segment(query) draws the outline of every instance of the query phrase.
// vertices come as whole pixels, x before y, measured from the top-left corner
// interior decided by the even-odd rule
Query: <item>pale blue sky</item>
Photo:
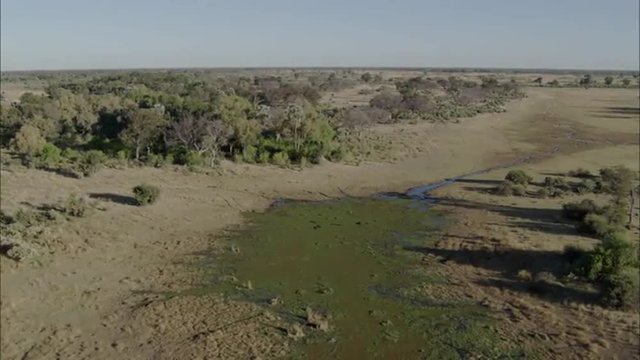
[[[13,0],[1,0],[1,70],[100,68],[180,67],[349,66],[513,67],[530,68],[639,69],[639,0],[364,0]]]

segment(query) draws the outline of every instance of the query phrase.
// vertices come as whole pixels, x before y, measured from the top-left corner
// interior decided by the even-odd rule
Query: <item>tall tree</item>
[[[166,125],[167,121],[163,114],[155,109],[137,109],[137,108],[128,112],[127,120],[125,129],[120,134],[120,138],[123,143],[135,149],[135,158],[139,161],[140,154],[140,150],[145,147],[149,149],[154,140],[156,140]]]

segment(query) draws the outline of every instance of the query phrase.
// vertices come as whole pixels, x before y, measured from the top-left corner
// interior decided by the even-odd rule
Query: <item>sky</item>
[[[2,71],[23,70],[141,68],[174,67],[292,67],[315,66],[553,68],[639,70],[639,0],[318,0],[1,0],[0,67]]]

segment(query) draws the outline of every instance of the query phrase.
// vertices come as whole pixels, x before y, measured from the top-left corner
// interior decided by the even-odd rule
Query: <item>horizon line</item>
[[[221,70],[225,71],[232,70],[341,70],[347,69],[352,70],[397,70],[418,71],[449,70],[455,73],[455,70],[477,72],[513,71],[522,72],[582,72],[619,73],[640,73],[640,69],[615,69],[571,68],[543,68],[521,67],[481,67],[459,66],[383,66],[203,66],[185,67],[180,66],[176,67],[120,67],[112,68],[68,68],[46,69],[36,69],[0,70],[1,74],[10,73],[34,73],[57,72],[97,72],[120,71],[150,71],[183,70]]]

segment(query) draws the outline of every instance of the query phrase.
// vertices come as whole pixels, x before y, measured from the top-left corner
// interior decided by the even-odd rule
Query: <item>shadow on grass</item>
[[[593,303],[599,301],[597,292],[583,283],[575,283],[565,284],[553,278],[562,278],[570,272],[570,265],[566,258],[561,252],[512,249],[499,251],[487,250],[453,250],[428,247],[407,247],[405,250],[426,254],[431,254],[442,258],[442,262],[449,261],[464,265],[468,265],[498,272],[503,278],[484,279],[476,282],[480,285],[488,286],[520,292],[525,292],[555,302],[563,302],[567,300],[576,302]],[[525,270],[535,277],[535,275],[544,272],[551,274],[554,276],[535,280],[529,280],[518,277],[518,271]]]
[[[79,174],[70,169],[60,168],[44,167],[40,167],[39,170],[54,173],[61,176],[69,178],[78,179],[83,178]]]
[[[500,180],[480,179],[459,179],[455,181],[458,183],[464,183],[477,184],[496,185],[500,184],[504,182],[504,180]]]
[[[110,193],[90,193],[89,196],[90,198],[105,201],[126,205],[136,206],[137,202],[135,198],[130,196],[123,195]]]

